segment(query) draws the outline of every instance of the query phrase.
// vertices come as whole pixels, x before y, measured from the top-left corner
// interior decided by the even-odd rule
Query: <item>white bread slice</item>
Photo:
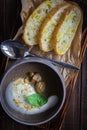
[[[39,7],[36,7],[38,8],[34,10],[34,11],[30,16],[26,22],[24,29],[23,38],[23,39],[27,45],[32,45],[30,46],[38,44],[38,42],[37,38],[40,27],[42,23],[46,17],[49,12],[58,5],[59,5],[64,1],[62,0],[47,0],[45,1],[41,4],[40,3]]]
[[[69,7],[63,16],[61,16],[60,20],[60,24],[58,24],[58,25],[55,29],[53,35],[53,39],[54,49],[57,54],[62,55],[67,52],[67,51],[70,47],[73,39],[75,35],[77,29],[82,17],[82,14],[80,8],[78,6],[72,5],[73,6]]]
[[[40,30],[40,31],[39,35],[40,33],[39,38],[39,45],[40,49],[44,51],[45,52],[47,52],[53,50],[52,37],[53,32],[55,28],[58,23],[58,22],[60,19],[60,17],[66,8],[70,6],[70,4],[66,2],[62,2],[64,3],[62,4],[59,6],[58,6],[49,13],[47,17],[42,24]]]

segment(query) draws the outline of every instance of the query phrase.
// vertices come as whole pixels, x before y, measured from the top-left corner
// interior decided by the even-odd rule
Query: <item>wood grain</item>
[[[86,51],[84,59],[82,65],[82,83],[81,96],[81,130],[86,130],[87,128],[87,122],[86,124],[87,120],[87,51]]]

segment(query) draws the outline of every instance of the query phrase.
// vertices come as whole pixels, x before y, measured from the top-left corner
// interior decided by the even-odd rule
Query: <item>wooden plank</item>
[[[69,130],[67,129],[74,130],[80,130],[80,122],[81,124],[80,117],[81,119],[80,114],[80,99],[79,101],[80,97],[81,87],[81,82],[80,84],[81,80],[81,72],[80,72],[77,82],[71,96],[70,102],[68,107],[66,116],[62,127],[61,130]]]
[[[19,13],[18,11],[19,11],[18,9],[20,4],[18,0],[0,0],[0,42],[4,40],[8,39],[14,36],[18,28],[19,24],[18,23],[20,22],[18,21],[20,17],[18,17]],[[4,111],[1,106],[0,104],[0,129],[3,130],[14,130],[14,122]],[[6,61],[6,57],[0,52],[0,79],[2,75],[1,75],[4,71],[4,69]]]
[[[87,50],[85,54],[85,55],[82,66],[82,89],[81,92],[82,90],[81,97],[81,130],[86,130],[87,128]]]
[[[4,20],[4,30],[3,28],[4,32],[4,39],[8,39],[13,37],[16,33],[19,27],[20,21],[19,23],[20,16],[19,18],[20,14],[19,15],[20,11],[20,6],[21,8],[20,4],[21,6],[20,1],[16,0],[3,0],[5,1],[4,4],[4,13],[3,14],[5,15]]]
[[[2,7],[1,9],[0,7],[0,40],[1,42],[3,39],[3,35],[2,37],[3,31],[3,16],[4,18],[3,12],[3,3],[4,2],[0,1],[0,6],[1,8]]]
[[[14,123],[12,119],[5,113],[0,104],[0,129],[3,130],[14,130]]]
[[[17,31],[21,24],[20,13],[21,5],[19,0],[0,0],[0,42],[3,42],[1,41],[6,40],[14,37]],[[3,73],[5,66],[5,65],[7,58],[3,55],[1,51],[0,52],[0,75],[1,74]],[[1,79],[1,75],[0,76]]]
[[[29,126],[17,123],[18,122],[14,122],[14,130],[42,130],[40,128],[32,126]]]
[[[0,41],[1,43],[4,39],[4,28],[3,30],[4,26],[4,19],[5,17],[4,12],[5,0],[2,1],[2,0],[0,2]],[[6,56],[5,58],[1,51],[0,49],[0,80],[2,75],[1,74],[3,73],[6,61]]]

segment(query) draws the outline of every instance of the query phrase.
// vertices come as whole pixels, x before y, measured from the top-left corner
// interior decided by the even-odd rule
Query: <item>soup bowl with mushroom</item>
[[[62,76],[59,70],[51,63],[46,60],[42,60],[41,58],[32,57],[28,57],[28,58],[21,59],[17,61],[8,68],[3,76],[2,81],[1,79],[0,92],[1,104],[6,113],[13,119],[18,122],[23,124],[30,125],[37,125],[42,124],[47,122],[56,116],[61,110],[63,106],[65,101],[66,93],[65,84]]]

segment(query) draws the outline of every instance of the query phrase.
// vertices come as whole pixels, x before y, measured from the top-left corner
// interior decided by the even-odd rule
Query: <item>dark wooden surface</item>
[[[81,68],[76,84],[72,93],[70,101],[68,106],[67,113],[64,120],[61,130],[87,130],[87,51],[86,51],[82,64]],[[21,21],[19,15],[21,8],[20,0],[0,0],[0,42],[7,39],[11,38],[16,34],[17,30],[20,26],[21,25]],[[14,121],[9,117],[7,115],[4,111],[0,104],[0,129],[3,130],[39,130],[39,128],[35,127],[26,126],[18,123]],[[87,25],[87,0],[77,0],[81,7],[84,11],[84,15],[83,30]],[[3,66],[2,62],[3,58],[5,62],[5,58],[6,59],[0,51],[0,69],[2,68],[0,76],[2,76],[4,66]]]

